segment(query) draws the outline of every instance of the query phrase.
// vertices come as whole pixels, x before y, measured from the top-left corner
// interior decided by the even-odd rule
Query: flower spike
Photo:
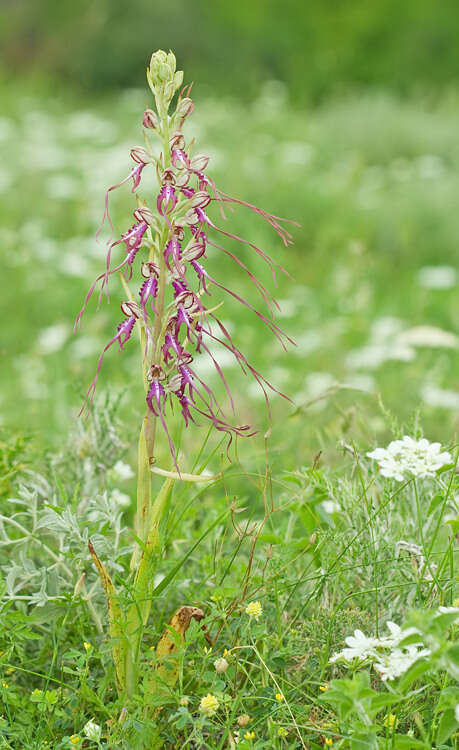
[[[106,191],[102,226],[107,219],[113,230],[108,208],[110,192],[131,181],[133,193],[139,188],[144,167],[155,163],[158,182],[157,195],[147,203],[139,198],[134,215],[135,223],[117,239],[108,243],[105,270],[96,279],[88,291],[75,325],[79,326],[88,303],[98,285],[100,303],[114,273],[122,271],[127,283],[135,277],[139,279],[138,293],[121,306],[126,318],[118,326],[116,335],[106,345],[98,360],[95,377],[88,391],[86,403],[91,404],[105,353],[117,342],[122,352],[136,324],[143,328],[143,362],[146,390],[145,397],[150,420],[158,420],[168,441],[173,462],[179,474],[178,459],[169,428],[169,417],[177,410],[187,428],[206,419],[215,429],[228,435],[228,450],[234,436],[245,437],[255,434],[249,425],[236,426],[227,421],[222,407],[194,364],[199,357],[209,357],[224,387],[233,412],[234,404],[224,373],[213,350],[215,344],[232,354],[244,375],[252,375],[264,393],[269,413],[269,390],[287,399],[254,368],[234,343],[227,329],[215,314],[220,304],[207,307],[204,300],[220,289],[257,316],[284,348],[293,342],[271,318],[278,304],[270,292],[240,258],[215,241],[215,233],[236,241],[251,249],[271,269],[274,281],[276,269],[288,275],[287,271],[254,243],[216,224],[212,216],[213,206],[218,205],[222,219],[226,220],[224,208],[244,207],[258,215],[272,227],[287,248],[292,242],[292,236],[284,224],[296,224],[221,192],[207,172],[210,157],[200,153],[192,155],[193,141],[188,143],[182,129],[195,106],[190,96],[191,86],[182,90],[178,96],[175,111],[170,114],[171,102],[182,85],[183,73],[177,70],[174,54],[160,51],[153,55],[146,75],[155,99],[156,109],[148,107],[142,116],[146,146],[132,148],[129,154],[136,165],[123,180]],[[267,307],[266,315],[259,311],[252,304],[208,272],[206,266],[208,249],[226,254],[253,283]],[[160,139],[162,152],[157,160],[149,143],[149,137]],[[120,245],[124,245],[124,257],[116,264],[112,264],[112,256]]]

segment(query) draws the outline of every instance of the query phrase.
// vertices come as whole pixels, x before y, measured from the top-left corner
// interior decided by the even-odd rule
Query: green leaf
[[[459,723],[455,717],[455,713],[453,709],[447,709],[443,714],[440,720],[439,725],[437,732],[436,741],[438,745],[442,744],[446,742],[459,725]]]
[[[396,734],[393,739],[393,748],[396,750],[400,749],[411,750],[415,750],[419,749],[426,750],[431,750],[424,742],[418,739],[404,735]]]
[[[400,693],[404,693],[410,687],[412,683],[418,679],[424,674],[431,669],[431,664],[426,660],[423,659],[416,662],[401,678],[398,686]]]
[[[127,649],[127,644],[125,636],[125,625],[124,618],[117,594],[112,581],[108,572],[96,553],[92,543],[89,539],[88,544],[89,551],[98,571],[106,596],[108,611],[110,636],[112,640],[111,644],[117,682],[118,687],[121,692],[125,687],[125,661]]]
[[[427,516],[430,516],[436,509],[439,505],[441,505],[444,500],[444,498],[443,494],[437,493],[439,494],[434,495],[429,505],[427,512]]]
[[[353,733],[350,743],[351,750],[376,750],[378,746],[377,738],[375,733],[371,732],[360,732],[358,733]]]
[[[260,542],[270,544],[281,544],[284,542],[284,538],[281,536],[270,532],[264,533],[266,534],[261,534],[259,537]]]
[[[404,700],[404,696],[393,694],[386,693],[382,693],[377,695],[373,697],[371,704],[373,709],[378,711],[385,707],[391,706],[403,700]]]
[[[451,529],[453,534],[456,535],[459,531],[459,519],[452,519],[445,522],[451,527]]]

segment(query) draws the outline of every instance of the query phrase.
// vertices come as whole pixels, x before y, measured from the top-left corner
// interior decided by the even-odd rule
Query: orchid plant
[[[251,364],[235,344],[227,328],[217,316],[218,305],[208,305],[207,300],[215,288],[230,295],[256,315],[285,348],[291,340],[273,321],[273,312],[278,303],[242,259],[215,241],[219,234],[251,248],[273,272],[283,269],[255,244],[217,225],[209,213],[213,204],[218,204],[223,219],[225,206],[243,205],[268,222],[287,247],[292,241],[291,234],[284,227],[285,220],[222,192],[207,173],[209,158],[203,154],[193,154],[193,141],[187,141],[181,130],[195,107],[190,96],[191,86],[182,89],[183,71],[177,71],[175,55],[160,50],[153,54],[147,73],[147,80],[154,97],[156,109],[146,109],[143,119],[145,145],[130,150],[134,166],[120,183],[109,188],[106,194],[104,219],[113,227],[109,212],[109,193],[132,181],[132,191],[137,193],[145,169],[155,169],[158,182],[158,193],[151,202],[136,194],[137,204],[133,214],[134,223],[120,238],[109,242],[105,268],[90,288],[76,322],[78,328],[88,303],[98,287],[100,302],[112,276],[119,273],[128,298],[120,305],[123,318],[99,357],[95,377],[88,390],[85,406],[91,406],[105,353],[116,344],[123,351],[136,329],[139,333],[146,409],[139,436],[137,505],[134,530],[136,543],[131,562],[128,603],[123,602],[107,570],[90,542],[90,551],[99,573],[107,596],[110,630],[118,690],[122,697],[131,697],[137,689],[142,635],[147,623],[154,594],[153,567],[160,547],[159,524],[174,483],[178,481],[203,481],[209,477],[186,473],[171,434],[170,418],[178,410],[186,428],[204,419],[214,429],[228,436],[228,448],[233,436],[247,437],[255,434],[249,425],[235,425],[227,417],[209,385],[200,377],[194,364],[197,357],[208,356],[222,381],[231,407],[233,402],[224,374],[213,351],[213,344],[222,346],[232,354],[244,373],[253,376],[263,390],[269,410],[268,391],[278,391]],[[210,249],[225,253],[252,282],[268,309],[265,313],[256,310],[251,303],[216,279],[206,269],[206,258]],[[171,620],[171,627],[182,636],[192,617],[198,619],[204,615],[198,608],[184,607]],[[171,457],[171,471],[156,467],[157,440],[161,434],[166,437]],[[173,670],[164,671],[157,664],[156,679],[151,681],[151,691],[157,690],[160,682],[174,682]],[[152,471],[165,477],[160,493],[153,500]],[[136,273],[140,281],[136,296],[131,291],[129,285]],[[120,246],[123,251],[121,262],[113,264],[112,257]],[[156,155],[152,139],[159,140],[160,154]],[[156,655],[168,650],[160,640]],[[169,113],[175,97],[175,111]]]

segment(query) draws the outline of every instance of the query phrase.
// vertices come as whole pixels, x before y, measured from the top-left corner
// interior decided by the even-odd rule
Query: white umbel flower
[[[355,658],[360,659],[365,659],[376,654],[375,650],[379,644],[379,640],[375,638],[365,636],[365,635],[362,631],[358,629],[354,631],[354,635],[345,638],[345,642],[349,648],[345,648],[340,652],[335,654],[330,658],[330,662],[335,662],[341,659],[349,661]]]
[[[403,481],[411,476],[422,477],[435,476],[437,471],[446,465],[452,462],[452,456],[448,451],[441,452],[441,444],[437,442],[431,443],[425,439],[415,440],[407,435],[400,440],[393,441],[385,448],[379,448],[367,453],[367,457],[377,460],[382,476],[393,478],[399,481]]]
[[[412,627],[402,629],[399,625],[391,621],[387,621],[386,624],[390,634],[389,636],[385,636],[379,639],[379,646],[386,648],[396,648],[403,640],[412,635],[420,635],[419,631],[416,628]],[[420,643],[415,643],[414,646],[423,645]]]
[[[429,649],[420,649],[415,645],[410,645],[402,649],[396,648],[386,655],[381,655],[380,660],[374,663],[374,667],[380,674],[383,681],[391,680],[395,679],[404,673],[417,661],[422,658],[429,656],[431,652]]]

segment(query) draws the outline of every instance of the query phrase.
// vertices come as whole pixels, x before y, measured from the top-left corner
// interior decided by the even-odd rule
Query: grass
[[[204,609],[207,632],[193,623],[179,657],[179,678],[156,722],[144,714],[148,684],[124,714],[117,698],[105,629],[105,600],[86,548],[90,536],[119,586],[129,565],[132,479],[122,480],[114,468],[120,458],[134,466],[135,438],[143,411],[135,343],[123,354],[110,353],[104,362],[97,408],[88,423],[75,419],[99,354],[118,322],[119,289],[112,285],[112,304],[90,309],[76,338],[70,332],[86,290],[103,263],[104,246],[93,241],[107,187],[128,173],[128,149],[139,142],[144,95],[136,91],[97,103],[25,91],[5,92],[10,114],[0,121],[0,135],[8,148],[0,172],[5,269],[0,285],[8,317],[2,348],[2,473],[0,513],[24,527],[0,523],[2,694],[0,732],[5,748],[98,747],[95,740],[84,739],[83,728],[92,717],[103,729],[103,748],[181,747],[219,749],[233,746],[239,730],[238,748],[322,747],[330,742],[341,748],[454,747],[458,668],[454,642],[458,627],[437,606],[451,606],[457,596],[457,477],[452,467],[432,480],[398,482],[383,479],[365,453],[405,433],[441,440],[454,454],[457,425],[457,255],[459,156],[453,134],[459,105],[453,95],[434,104],[370,92],[357,99],[331,101],[310,112],[293,110],[281,85],[272,83],[248,109],[231,100],[198,99],[192,127],[201,151],[212,153],[215,179],[226,191],[302,223],[288,252],[253,217],[238,211],[232,226],[265,248],[288,269],[296,283],[279,274],[277,295],[281,302],[281,324],[298,344],[285,355],[244,309],[225,300],[222,316],[255,366],[294,400],[292,405],[274,397],[271,436],[262,438],[269,424],[260,394],[234,370],[227,370],[242,422],[251,421],[261,432],[251,441],[239,441],[233,463],[227,466],[223,448],[211,440],[201,456],[204,428],[180,435],[191,466],[210,452],[208,468],[214,474],[225,465],[224,480],[200,489],[176,488],[162,530],[163,555],[155,572],[158,589],[150,626],[143,643],[143,665],[147,676],[159,636],[176,608],[192,602]],[[329,664],[330,657],[357,627],[368,635],[386,635],[386,620],[414,622],[435,653],[424,674],[411,671],[388,687],[368,665]],[[209,271],[254,301],[254,293],[221,256],[210,258]],[[130,224],[131,195],[115,196],[112,213],[118,232]],[[215,716],[203,716],[198,704],[210,692],[221,704]],[[264,612],[257,621],[245,612],[250,601],[260,601]],[[228,670],[218,675],[212,663],[227,649]],[[398,542],[419,545],[427,563],[402,546]],[[179,564],[181,570],[168,587],[161,585]],[[247,251],[244,261],[255,270],[254,260]]]

